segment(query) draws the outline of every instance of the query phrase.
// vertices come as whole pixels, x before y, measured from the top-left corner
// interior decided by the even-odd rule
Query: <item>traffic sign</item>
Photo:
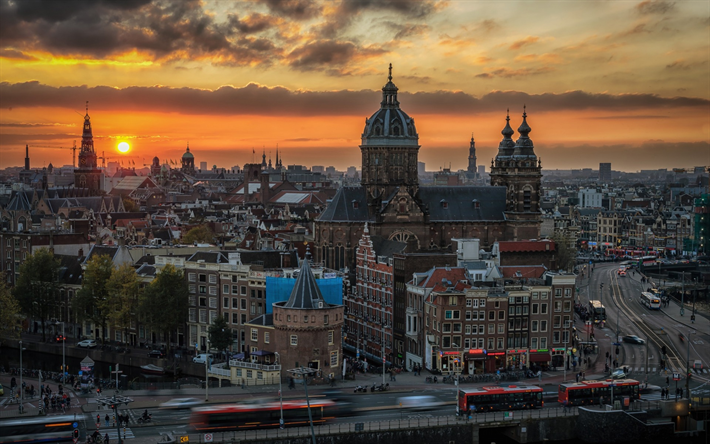
[[[210,433],[208,433],[204,435],[204,441],[207,442],[212,442],[213,440],[213,435]]]
[[[180,436],[178,441],[181,443],[189,443],[189,436],[187,435],[183,435],[185,436]]]
[[[673,373],[673,379],[674,381],[678,381],[682,378],[680,378],[680,374],[678,373]]]

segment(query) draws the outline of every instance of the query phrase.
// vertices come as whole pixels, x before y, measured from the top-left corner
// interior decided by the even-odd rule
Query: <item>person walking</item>
[[[109,425],[110,418],[108,414],[108,412],[105,416],[105,424],[107,428]]]
[[[100,414],[97,414],[96,417],[96,423],[98,429],[100,426],[101,421]]]
[[[104,444],[109,444],[110,439],[108,433],[106,433],[104,437]]]

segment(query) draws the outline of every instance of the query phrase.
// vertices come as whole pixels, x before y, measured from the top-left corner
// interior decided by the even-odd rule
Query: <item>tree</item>
[[[563,233],[557,232],[553,235],[552,240],[556,243],[555,247],[557,254],[557,265],[559,269],[567,271],[572,271],[576,261],[576,250],[570,245],[570,241]]]
[[[0,345],[3,339],[19,339],[20,335],[22,318],[20,312],[20,305],[8,287],[6,281],[4,273],[0,273]]]
[[[233,341],[231,329],[228,327],[227,320],[221,316],[217,316],[214,321],[210,326],[208,330],[209,340],[212,347],[221,351],[226,351]]]
[[[182,241],[184,244],[203,243],[209,243],[213,242],[214,234],[210,228],[206,225],[199,225],[189,230],[183,237]]]
[[[168,349],[170,345],[169,334],[186,323],[189,306],[189,296],[187,284],[184,278],[183,271],[168,263],[156,276],[152,283],[146,287],[139,299],[141,317],[148,327],[155,331],[162,333],[166,339]]]
[[[20,266],[19,275],[13,293],[20,306],[22,312],[28,316],[39,318],[41,324],[43,341],[46,341],[45,322],[56,313],[59,307],[58,294],[58,273],[60,262],[49,249],[40,249],[28,257]]]
[[[110,278],[107,283],[108,291],[108,300],[107,304],[109,311],[109,316],[108,320],[110,325],[115,328],[124,331],[127,339],[128,335],[128,330],[135,316],[138,305],[139,296],[141,292],[140,283],[135,270],[130,263],[125,263],[113,271]]]
[[[127,197],[122,199],[123,201],[123,205],[126,212],[138,212],[139,208],[135,201],[132,199]]]
[[[101,336],[104,343],[106,339],[106,331],[111,313],[112,304],[110,300],[108,284],[114,270],[112,259],[107,255],[99,255],[91,258],[87,263],[84,273],[82,284],[82,288],[77,292],[73,302],[77,316],[82,320],[89,320],[96,325],[101,327]]]

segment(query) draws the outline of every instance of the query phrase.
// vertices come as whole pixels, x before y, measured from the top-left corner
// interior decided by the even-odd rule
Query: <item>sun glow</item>
[[[122,153],[127,153],[130,149],[130,145],[126,142],[125,141],[119,143],[117,149]]]

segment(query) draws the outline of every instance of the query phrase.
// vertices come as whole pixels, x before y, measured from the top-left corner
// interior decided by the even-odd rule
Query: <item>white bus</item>
[[[659,310],[661,306],[661,301],[659,297],[649,292],[642,292],[639,298],[639,303],[640,303],[650,309],[655,310]]]

